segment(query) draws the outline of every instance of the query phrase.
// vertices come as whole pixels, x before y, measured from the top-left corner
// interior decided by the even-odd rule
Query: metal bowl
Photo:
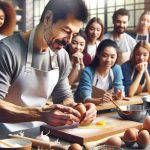
[[[136,105],[122,106],[118,106],[121,108],[122,112],[118,110],[117,110],[120,117],[124,119],[129,120],[140,122],[142,122],[146,116],[147,116],[149,111],[149,107],[145,106],[147,105],[143,103],[142,105]]]
[[[118,147],[106,145],[99,145],[101,146],[97,146],[92,149],[93,150],[123,150],[123,149]]]

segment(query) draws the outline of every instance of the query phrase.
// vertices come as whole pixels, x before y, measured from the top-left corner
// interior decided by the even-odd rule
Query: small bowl
[[[25,139],[13,138],[9,138],[11,139],[7,139],[1,140],[0,145],[0,150],[31,150],[32,148],[32,142],[29,140]],[[9,147],[6,145],[1,143],[3,142],[6,143],[10,145],[11,146],[13,147]]]
[[[91,149],[93,150],[123,150],[123,149],[115,146],[103,145],[99,145],[101,146],[97,146],[93,148]]]
[[[135,143],[137,141],[128,141],[124,140],[124,142],[127,148],[128,147],[132,147]]]
[[[140,122],[144,120],[144,118],[148,115],[149,107],[145,106],[147,105],[141,104],[143,105],[136,105],[122,106],[118,106],[121,108],[122,112],[121,111],[117,109],[119,116],[124,119],[129,120]]]

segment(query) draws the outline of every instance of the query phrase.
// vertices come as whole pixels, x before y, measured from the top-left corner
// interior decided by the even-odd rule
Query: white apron
[[[50,71],[46,72],[39,70],[36,69],[31,67],[32,61],[33,45],[33,41],[34,37],[35,29],[33,29],[30,35],[28,50],[28,52],[26,66],[24,66],[20,74],[16,80],[10,88],[6,97],[5,100],[14,104],[22,106],[37,107],[43,106],[46,102],[58,81],[59,77],[59,69],[58,67]],[[9,131],[16,131],[25,129],[39,126],[45,123],[36,121],[33,122],[29,122],[13,124],[4,124],[6,128],[8,128]]]

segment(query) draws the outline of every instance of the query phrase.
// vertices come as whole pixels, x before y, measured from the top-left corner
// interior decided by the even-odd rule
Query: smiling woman
[[[112,101],[112,94],[116,94],[117,92],[121,90],[122,91],[122,95],[120,96],[121,98],[124,94],[124,89],[122,80],[123,78],[122,72],[120,66],[116,64],[117,56],[118,45],[113,41],[108,39],[107,40],[103,40],[99,45],[97,49],[96,55],[93,61],[89,66],[84,69],[82,74],[81,75],[81,76],[78,88],[75,94],[76,99],[77,103],[79,100],[82,100],[82,102],[91,102],[97,104],[97,105],[102,103],[109,102],[111,99]],[[94,92],[93,88],[95,87],[103,91],[102,94],[97,95],[97,97],[96,98],[92,97],[92,96]]]
[[[126,95],[131,96],[133,96],[142,92],[146,92],[150,93],[150,63],[150,44],[146,41],[139,41],[136,45],[131,56],[130,60],[122,64],[122,68],[124,79],[123,81],[125,86]]]
[[[9,3],[4,1],[0,1],[0,39],[2,38],[1,36],[4,36],[2,37],[6,36],[11,35],[13,33],[15,25],[16,25],[16,13],[14,7]]]

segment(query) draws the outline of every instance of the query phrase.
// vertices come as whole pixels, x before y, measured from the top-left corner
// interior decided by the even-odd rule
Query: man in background
[[[112,17],[114,26],[114,30],[111,32],[109,32],[104,35],[104,39],[110,39],[115,41],[118,45],[120,49],[119,52],[119,56],[118,63],[121,64],[128,60],[129,60],[130,56],[131,53],[134,48],[134,47],[136,43],[136,42],[131,36],[126,33],[125,32],[126,28],[127,30],[128,24],[130,17],[129,11],[123,8],[121,9],[120,9],[114,12],[114,13]]]

